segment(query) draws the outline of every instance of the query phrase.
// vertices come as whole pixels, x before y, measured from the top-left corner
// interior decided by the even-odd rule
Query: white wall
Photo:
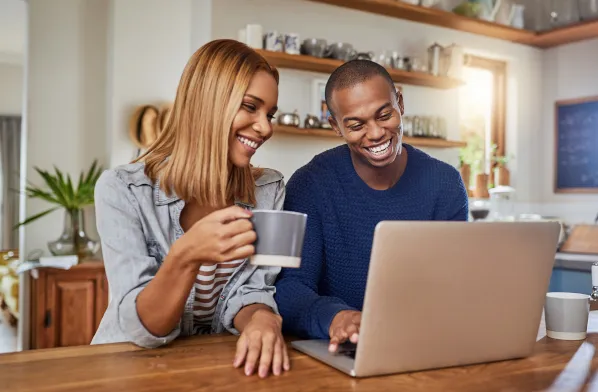
[[[34,170],[34,166],[51,170],[54,165],[63,171],[78,176],[81,170],[87,170],[95,158],[104,164],[106,160],[105,141],[106,126],[105,113],[105,75],[107,8],[104,0],[60,0],[49,2],[42,0],[29,0],[30,16],[28,66],[27,151],[26,156],[27,178],[35,183],[41,184],[41,179]],[[47,241],[55,239],[61,234],[63,214],[56,212],[26,227],[25,232],[25,254],[35,248],[47,252]],[[35,200],[27,200],[26,207],[28,217],[47,208],[47,203]]]
[[[108,75],[108,120],[109,138],[108,143],[109,161],[110,167],[131,162],[136,151],[128,136],[129,118],[137,106],[150,103],[159,105],[174,100],[178,83],[185,65],[190,55],[191,42],[192,0],[167,1],[163,0],[132,0],[122,1],[111,0]]]
[[[19,64],[12,64],[0,63],[0,115],[20,115],[22,112],[22,103],[24,83],[23,72],[23,66]]]
[[[23,58],[26,46],[26,39],[25,30],[27,14],[25,0],[0,0],[0,63],[9,62],[15,64],[19,64],[23,62]]]
[[[537,159],[532,158],[538,147],[536,141],[540,129],[542,56],[539,50],[525,46],[437,27],[301,0],[220,0],[213,3],[213,38],[236,38],[238,29],[249,23],[261,24],[265,31],[272,30],[299,33],[301,38],[324,38],[331,42],[340,41],[352,43],[358,50],[372,50],[378,53],[385,49],[398,50],[403,54],[423,56],[427,47],[436,41],[443,45],[454,43],[464,46],[468,52],[508,61],[509,66],[507,127],[507,148],[519,158],[511,169],[513,181],[517,188],[519,199],[528,202],[539,202],[541,198],[539,177],[535,173],[542,169]],[[284,135],[277,135],[256,154],[255,162],[260,165],[273,167],[282,171],[287,178],[300,166],[305,163],[316,153],[336,145],[335,141]],[[414,114],[442,115],[447,119],[450,138],[459,138],[458,123],[458,90],[445,91],[404,85],[406,112]],[[327,75],[281,70],[279,107],[284,111],[298,110],[302,118],[310,110],[311,82],[314,78],[325,79]],[[458,163],[457,150],[428,149],[426,151],[454,165]]]
[[[541,147],[542,154],[540,158],[542,169],[537,172],[541,179],[542,202],[547,203],[545,208],[564,210],[578,221],[592,221],[598,212],[598,194],[557,194],[553,192],[554,142],[554,102],[560,100],[598,96],[598,38],[594,40],[571,44],[547,50],[543,54],[543,88],[542,101],[543,107],[542,116],[543,124],[538,142]]]

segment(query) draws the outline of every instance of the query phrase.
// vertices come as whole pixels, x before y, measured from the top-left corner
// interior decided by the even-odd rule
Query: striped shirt
[[[235,260],[233,261],[210,265],[201,265],[195,283],[195,297],[193,313],[194,319],[194,334],[209,334],[211,331],[212,320],[219,297],[225,285],[228,281],[235,270],[243,264],[243,260]]]

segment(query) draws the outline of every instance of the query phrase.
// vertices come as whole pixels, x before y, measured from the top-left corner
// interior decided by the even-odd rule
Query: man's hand
[[[358,342],[358,338],[361,320],[361,312],[357,311],[351,311],[347,310],[345,311],[340,311],[332,320],[329,331],[330,339],[329,351],[334,353],[338,349],[338,345],[348,340],[355,344]]]
[[[252,375],[259,358],[259,368],[258,372],[260,377],[266,377],[271,369],[274,375],[280,375],[282,370],[288,371],[290,367],[289,359],[285,342],[281,332],[282,321],[280,317],[268,310],[256,310],[245,327],[237,343],[237,348],[234,363],[234,367],[240,367],[245,361],[245,375]]]

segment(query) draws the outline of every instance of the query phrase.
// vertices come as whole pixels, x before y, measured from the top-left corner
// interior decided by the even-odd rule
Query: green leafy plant
[[[483,172],[484,153],[484,149],[483,142],[482,138],[475,134],[471,134],[468,138],[467,146],[460,149],[459,154],[460,161],[461,165],[468,164],[475,173]]]
[[[468,17],[473,18],[477,18],[482,11],[482,7],[478,0],[465,0],[452,9],[453,12],[459,15]]]
[[[513,158],[514,160],[514,155],[512,154],[501,156],[496,154],[497,149],[497,145],[493,144],[491,147],[491,159],[493,163],[495,163],[497,167],[505,167]]]
[[[30,198],[41,199],[55,206],[32,216],[19,223],[16,227],[28,224],[39,219],[60,208],[66,209],[69,214],[73,215],[87,206],[94,204],[94,191],[96,183],[103,170],[102,167],[97,165],[97,161],[95,159],[87,173],[81,172],[78,183],[74,184],[70,175],[64,175],[56,166],[53,173],[34,167],[35,171],[41,176],[45,183],[47,189],[42,188],[30,183],[26,188],[26,195]]]

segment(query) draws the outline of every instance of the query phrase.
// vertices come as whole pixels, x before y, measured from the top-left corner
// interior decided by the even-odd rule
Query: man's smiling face
[[[380,76],[375,76],[353,86],[333,91],[331,97],[331,108],[332,115],[329,120],[334,130],[345,139],[354,157],[358,159],[360,163],[379,168],[388,166],[394,162],[401,150],[402,134],[402,117],[404,110],[402,95],[395,90],[386,79]]]

